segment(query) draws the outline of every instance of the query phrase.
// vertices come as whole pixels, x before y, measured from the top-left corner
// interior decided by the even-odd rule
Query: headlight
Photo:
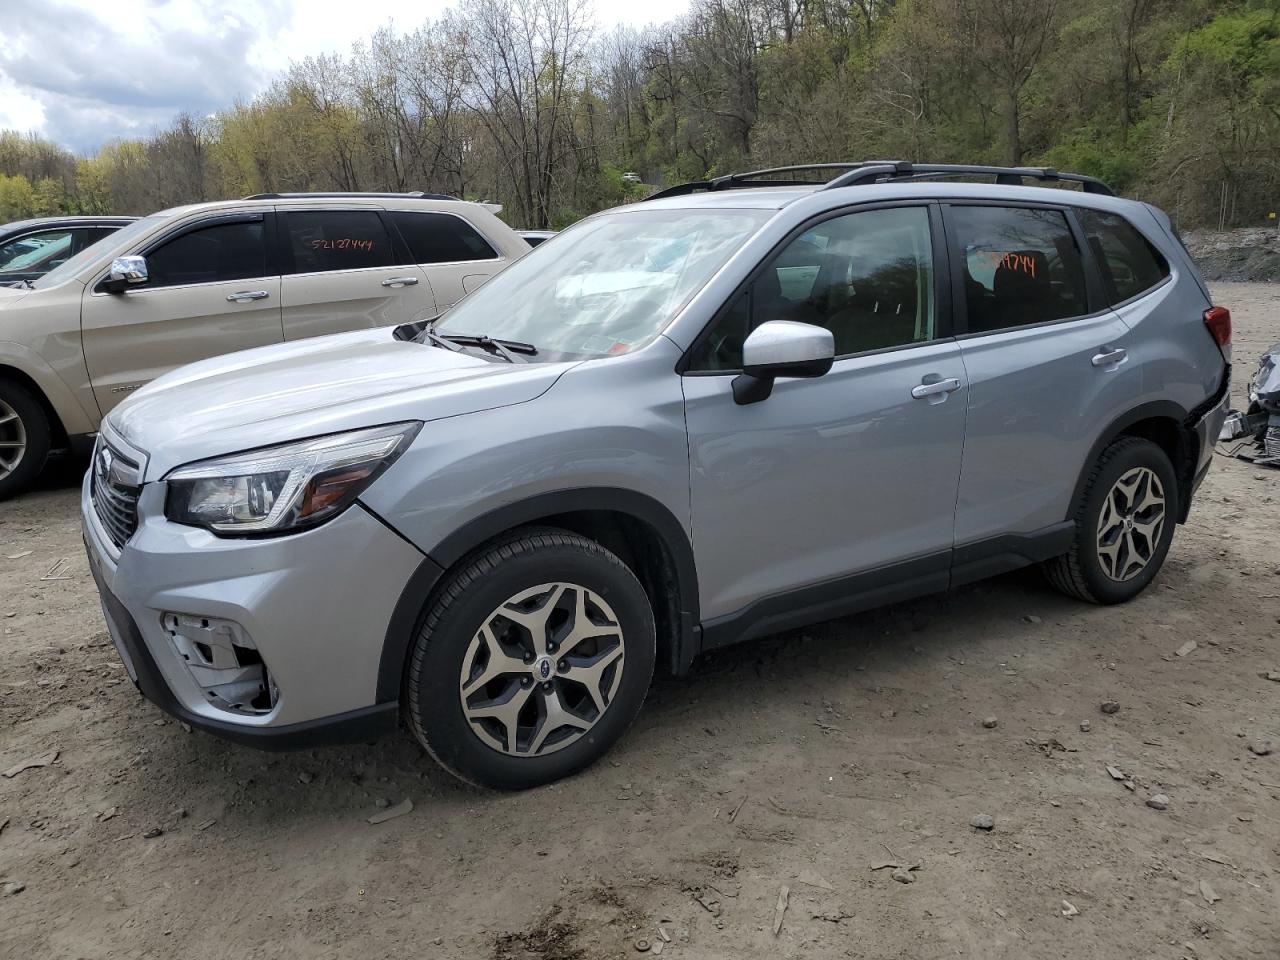
[[[422,425],[414,422],[337,434],[204,461],[178,468],[167,476],[166,517],[173,522],[205,528],[224,536],[291,532],[321,523],[342,511],[407,448]]]

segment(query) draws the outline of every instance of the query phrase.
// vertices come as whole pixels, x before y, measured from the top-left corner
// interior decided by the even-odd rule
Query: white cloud
[[[166,125],[179,111],[201,116],[257,94],[292,61],[324,53],[344,53],[384,25],[405,32],[442,13],[448,0],[112,0],[41,0],[38,16],[7,17],[0,39],[0,128],[37,132],[78,151],[90,151],[113,138],[143,135]],[[643,6],[621,0],[596,0],[596,22],[602,29],[670,20],[686,11],[690,0],[652,0]]]

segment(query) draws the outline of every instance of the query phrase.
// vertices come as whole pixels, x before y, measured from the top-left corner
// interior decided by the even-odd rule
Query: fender
[[[682,525],[666,506],[649,496],[624,488],[576,488],[546,493],[500,506],[462,525],[433,548],[406,585],[389,621],[379,665],[376,702],[381,703],[398,699],[405,661],[430,595],[438,587],[445,572],[478,547],[508,531],[562,514],[584,511],[604,511],[628,516],[645,523],[656,531],[674,570],[679,593],[676,636],[671,638],[670,669],[678,675],[687,671],[700,646],[698,585],[692,544]]]
[[[43,395],[69,436],[92,433],[98,427],[98,410],[86,411],[71,388],[52,366],[40,355],[21,343],[13,341],[0,341],[0,367],[12,367],[32,380]],[[79,370],[84,373],[82,353],[79,358]],[[87,385],[87,372],[84,376]]]
[[[1192,413],[1173,401],[1161,400],[1144,403],[1131,409],[1113,420],[1097,437],[1083,463],[1072,493],[1068,520],[1073,518],[1089,476],[1102,451],[1128,428],[1141,421],[1154,418],[1170,419],[1178,425],[1180,439],[1183,444],[1195,441],[1189,425]],[[1184,522],[1189,508],[1190,476],[1184,477],[1184,468],[1176,461],[1173,465],[1179,479],[1179,522]]]

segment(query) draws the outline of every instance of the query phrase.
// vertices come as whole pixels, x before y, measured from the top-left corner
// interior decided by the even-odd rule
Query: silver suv
[[[183,364],[224,353],[325,334],[424,319],[441,313],[530,248],[492,213],[494,208],[433,194],[342,194],[271,194],[165,210],[74,247],[79,232],[62,230],[70,257],[46,274],[0,290],[0,499],[20,492],[37,477],[51,448],[76,447],[98,429],[99,418],[141,385]]]
[[[524,788],[573,773],[602,755],[636,717],[656,667],[682,674],[701,651],[1039,563],[1060,590],[1095,604],[1128,601],[1154,579],[1205,472],[1226,407],[1230,316],[1216,306],[1160,211],[1113,196],[1098,182],[1047,170],[852,164],[826,185],[744,176],[677,188],[661,198],[595,215],[542,245],[435,322],[339,335],[192,364],[141,389],[107,416],[81,499],[85,536],[111,634],[142,693],[191,724],[245,743],[273,746],[366,738],[405,722],[428,751],[459,778],[498,788]],[[948,182],[955,175],[996,174],[998,184]],[[1010,184],[1078,180],[1083,191]]]

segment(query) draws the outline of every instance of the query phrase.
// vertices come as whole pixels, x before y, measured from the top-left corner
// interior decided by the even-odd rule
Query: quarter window
[[[159,287],[229,281],[263,277],[267,274],[263,221],[216,224],[190,231],[163,244],[147,255],[150,287]]]
[[[391,215],[411,250],[414,262],[421,264],[458,262],[495,259],[498,255],[490,244],[467,222],[461,218],[450,214],[397,211]]]
[[[1142,234],[1120,215],[1090,210],[1078,210],[1077,215],[1099,267],[1108,301],[1112,305],[1135,297],[1157,285],[1170,274],[1168,262]]]
[[[1080,252],[1063,211],[1050,209],[1004,207],[952,206],[948,214],[948,226],[961,253],[968,332],[988,332],[1085,315],[1088,311],[1086,285]]]
[[[391,239],[378,212],[369,210],[336,211],[292,211],[283,215],[287,240],[292,259],[292,273],[305,273],[349,270],[390,266],[395,262]]]
[[[719,319],[695,351],[692,370],[734,370],[742,367],[742,344],[750,330],[768,320],[790,320],[814,324],[832,330],[837,356],[921,343],[936,337],[934,271],[928,210],[921,206],[867,211],[831,218],[808,230],[787,245],[752,284]]]

